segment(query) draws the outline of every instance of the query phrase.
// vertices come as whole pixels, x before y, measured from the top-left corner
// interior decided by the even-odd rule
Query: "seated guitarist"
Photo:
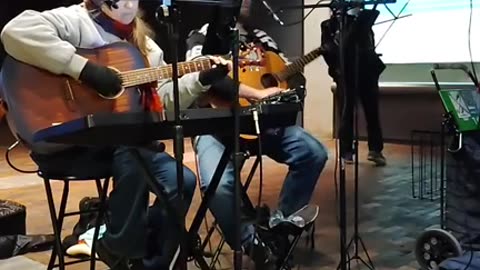
[[[152,66],[164,66],[163,52],[148,36],[151,32],[139,16],[138,9],[139,0],[85,0],[84,3],[41,12],[30,10],[25,11],[9,22],[1,33],[1,39],[7,53],[18,60],[56,74],[67,75],[91,87],[103,96],[115,96],[121,89],[122,81],[114,70],[88,60],[76,52],[76,48],[94,49],[116,42],[126,41],[136,47],[150,62]],[[161,243],[168,242],[166,238],[178,236],[173,217],[165,217],[164,210],[157,200],[149,209],[149,188],[142,179],[144,175],[137,165],[132,163],[133,158],[128,147],[109,148],[66,147],[54,150],[49,144],[34,148],[32,155],[40,170],[52,173],[77,175],[86,173],[93,174],[113,171],[114,187],[109,198],[110,223],[105,234],[97,245],[99,257],[113,270],[128,270],[133,263],[137,269],[167,269],[168,264],[162,256]],[[168,194],[170,200],[179,213],[186,213],[193,197],[196,182],[194,173],[184,166],[185,188],[185,202],[178,202],[176,178],[176,162],[171,156],[161,150],[153,151],[141,148],[139,152],[156,178],[158,185],[162,185]],[[179,80],[179,87],[182,108],[187,108],[196,96],[208,90],[211,84],[225,77],[230,67],[229,62],[212,57],[218,68],[186,75]],[[172,81],[162,82],[158,90],[166,108],[171,109],[173,100]],[[160,105],[158,101],[147,105],[153,110],[159,109]],[[157,91],[150,91],[155,97]],[[151,251],[146,246],[154,246]]]
[[[299,126],[291,126],[286,128],[266,130],[262,134],[263,152],[277,162],[288,165],[289,171],[285,179],[280,196],[278,208],[274,215],[281,215],[288,216],[309,203],[320,175],[328,158],[327,150],[319,141]],[[210,209],[213,213],[222,231],[226,241],[231,247],[234,242],[235,230],[235,219],[232,212],[234,200],[234,166],[231,161],[227,166],[216,192],[210,204]],[[229,139],[208,135],[201,135],[194,140],[194,147],[198,155],[201,185],[202,189],[207,188],[224,149],[224,142]],[[254,226],[249,223],[243,223],[241,229],[242,233],[241,238],[245,253],[250,254],[249,249],[253,248],[253,260],[255,264],[255,269],[270,269],[274,263],[274,257],[269,249],[254,231]],[[261,30],[247,27],[250,1],[244,0],[237,26],[240,31],[241,39],[247,43],[252,42],[274,52],[280,52],[275,42]],[[208,25],[191,32],[187,41],[188,46],[187,59],[192,59],[200,55],[206,39]],[[272,94],[276,89],[272,88],[261,91],[240,83],[239,97],[249,98],[245,93],[252,93],[259,98]],[[219,91],[226,94],[225,88],[236,87],[233,81],[229,77],[212,85],[212,93]],[[304,75],[296,74],[302,79]],[[293,87],[298,85],[289,85]]]

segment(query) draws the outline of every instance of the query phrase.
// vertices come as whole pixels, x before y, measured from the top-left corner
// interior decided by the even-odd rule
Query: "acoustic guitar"
[[[289,64],[287,64],[283,58],[275,52],[267,51],[254,47],[240,55],[248,58],[248,57],[252,55],[256,58],[262,58],[253,65],[247,65],[239,67],[239,81],[244,84],[257,89],[264,89],[272,87],[277,87],[285,89],[288,89],[287,80],[296,73],[301,72],[304,67],[311,62],[322,55],[323,50],[319,47]],[[218,98],[212,96],[208,98],[210,103],[213,107],[227,107],[232,105]],[[244,107],[252,105],[250,101],[244,98],[240,98],[239,101],[240,106]]]
[[[320,46],[307,54],[289,64],[287,64],[283,58],[275,52],[265,51],[257,46],[251,46],[250,48],[243,51],[240,56],[252,62],[256,60],[255,64],[242,66],[239,67],[239,81],[244,84],[257,89],[265,89],[271,87],[279,87],[287,90],[283,93],[277,94],[275,98],[285,95],[292,95],[293,90],[288,88],[287,80],[296,73],[300,72],[308,64],[323,54]],[[211,106],[215,108],[222,107],[231,107],[231,103],[212,95],[207,95],[206,99]],[[244,98],[239,98],[239,104],[242,108],[253,105],[250,101]],[[241,134],[240,137],[246,140],[252,140],[258,138],[253,135]],[[262,103],[268,103],[268,99],[261,101],[256,101]]]
[[[144,111],[141,101],[141,92],[137,86],[159,80],[171,79],[172,75],[172,66],[149,67],[148,62],[137,48],[126,42],[118,42],[96,49],[78,49],[77,53],[92,61],[111,67],[118,71],[123,81],[124,91],[114,99],[103,98],[94,90],[68,76],[55,74],[19,61],[7,55],[2,70],[3,89],[2,96],[10,127],[13,133],[28,145],[33,144],[33,135],[36,131],[95,113],[107,112],[111,113],[134,112]],[[206,58],[193,61],[178,63],[178,74],[181,76],[188,73],[211,69],[213,64]]]

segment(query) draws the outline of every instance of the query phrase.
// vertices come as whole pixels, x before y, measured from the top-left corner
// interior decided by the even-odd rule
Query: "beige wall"
[[[304,124],[306,129],[316,136],[323,138],[331,138],[332,134],[332,113],[333,109],[332,96],[330,89],[332,81],[327,72],[327,67],[322,57],[320,57],[305,68],[305,75],[307,79],[307,96],[305,108]],[[304,49],[305,54],[321,45],[320,23],[329,17],[329,8],[316,8],[308,17],[305,21],[304,28]],[[315,4],[319,0],[305,0],[305,4]],[[311,10],[305,10],[304,13],[306,14]]]

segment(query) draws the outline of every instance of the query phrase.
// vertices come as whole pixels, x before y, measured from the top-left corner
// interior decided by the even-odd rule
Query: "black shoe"
[[[251,243],[245,246],[244,249],[245,249],[244,253],[249,256],[254,263],[255,267],[255,270],[274,270],[276,265],[276,258],[270,249],[260,238],[256,233]]]
[[[386,160],[384,156],[383,156],[381,152],[371,151],[369,151],[367,159],[370,161],[374,162],[376,166],[385,166],[386,164]]]
[[[354,160],[353,161],[354,157],[354,156],[352,152],[346,152],[345,154],[344,152],[343,159],[344,159],[346,164],[353,164]]]
[[[123,258],[112,253],[109,248],[104,245],[103,239],[101,239],[97,241],[96,246],[96,252],[98,255],[99,259],[103,262],[112,270],[131,270],[128,264],[128,263],[127,259]]]

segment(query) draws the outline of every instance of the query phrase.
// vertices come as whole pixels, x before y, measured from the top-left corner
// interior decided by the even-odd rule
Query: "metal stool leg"
[[[108,191],[109,181],[109,177],[104,180],[103,188],[100,179],[96,179],[96,184],[100,199],[100,204],[97,217],[95,221],[95,227],[93,240],[92,245],[92,253],[90,259],[90,268],[91,270],[95,270],[96,262],[96,243],[99,235],[101,223],[102,218],[105,216],[106,208],[106,200]]]
[[[55,246],[52,252],[47,270],[52,270],[55,266],[55,260],[58,255],[59,263],[58,265],[60,270],[65,270],[65,265],[63,248],[61,240],[61,232],[68,194],[69,182],[67,181],[64,182],[64,186],[59,214],[57,219],[55,205],[53,199],[53,195],[50,183],[50,179],[43,178],[46,191],[50,214],[55,237]]]

